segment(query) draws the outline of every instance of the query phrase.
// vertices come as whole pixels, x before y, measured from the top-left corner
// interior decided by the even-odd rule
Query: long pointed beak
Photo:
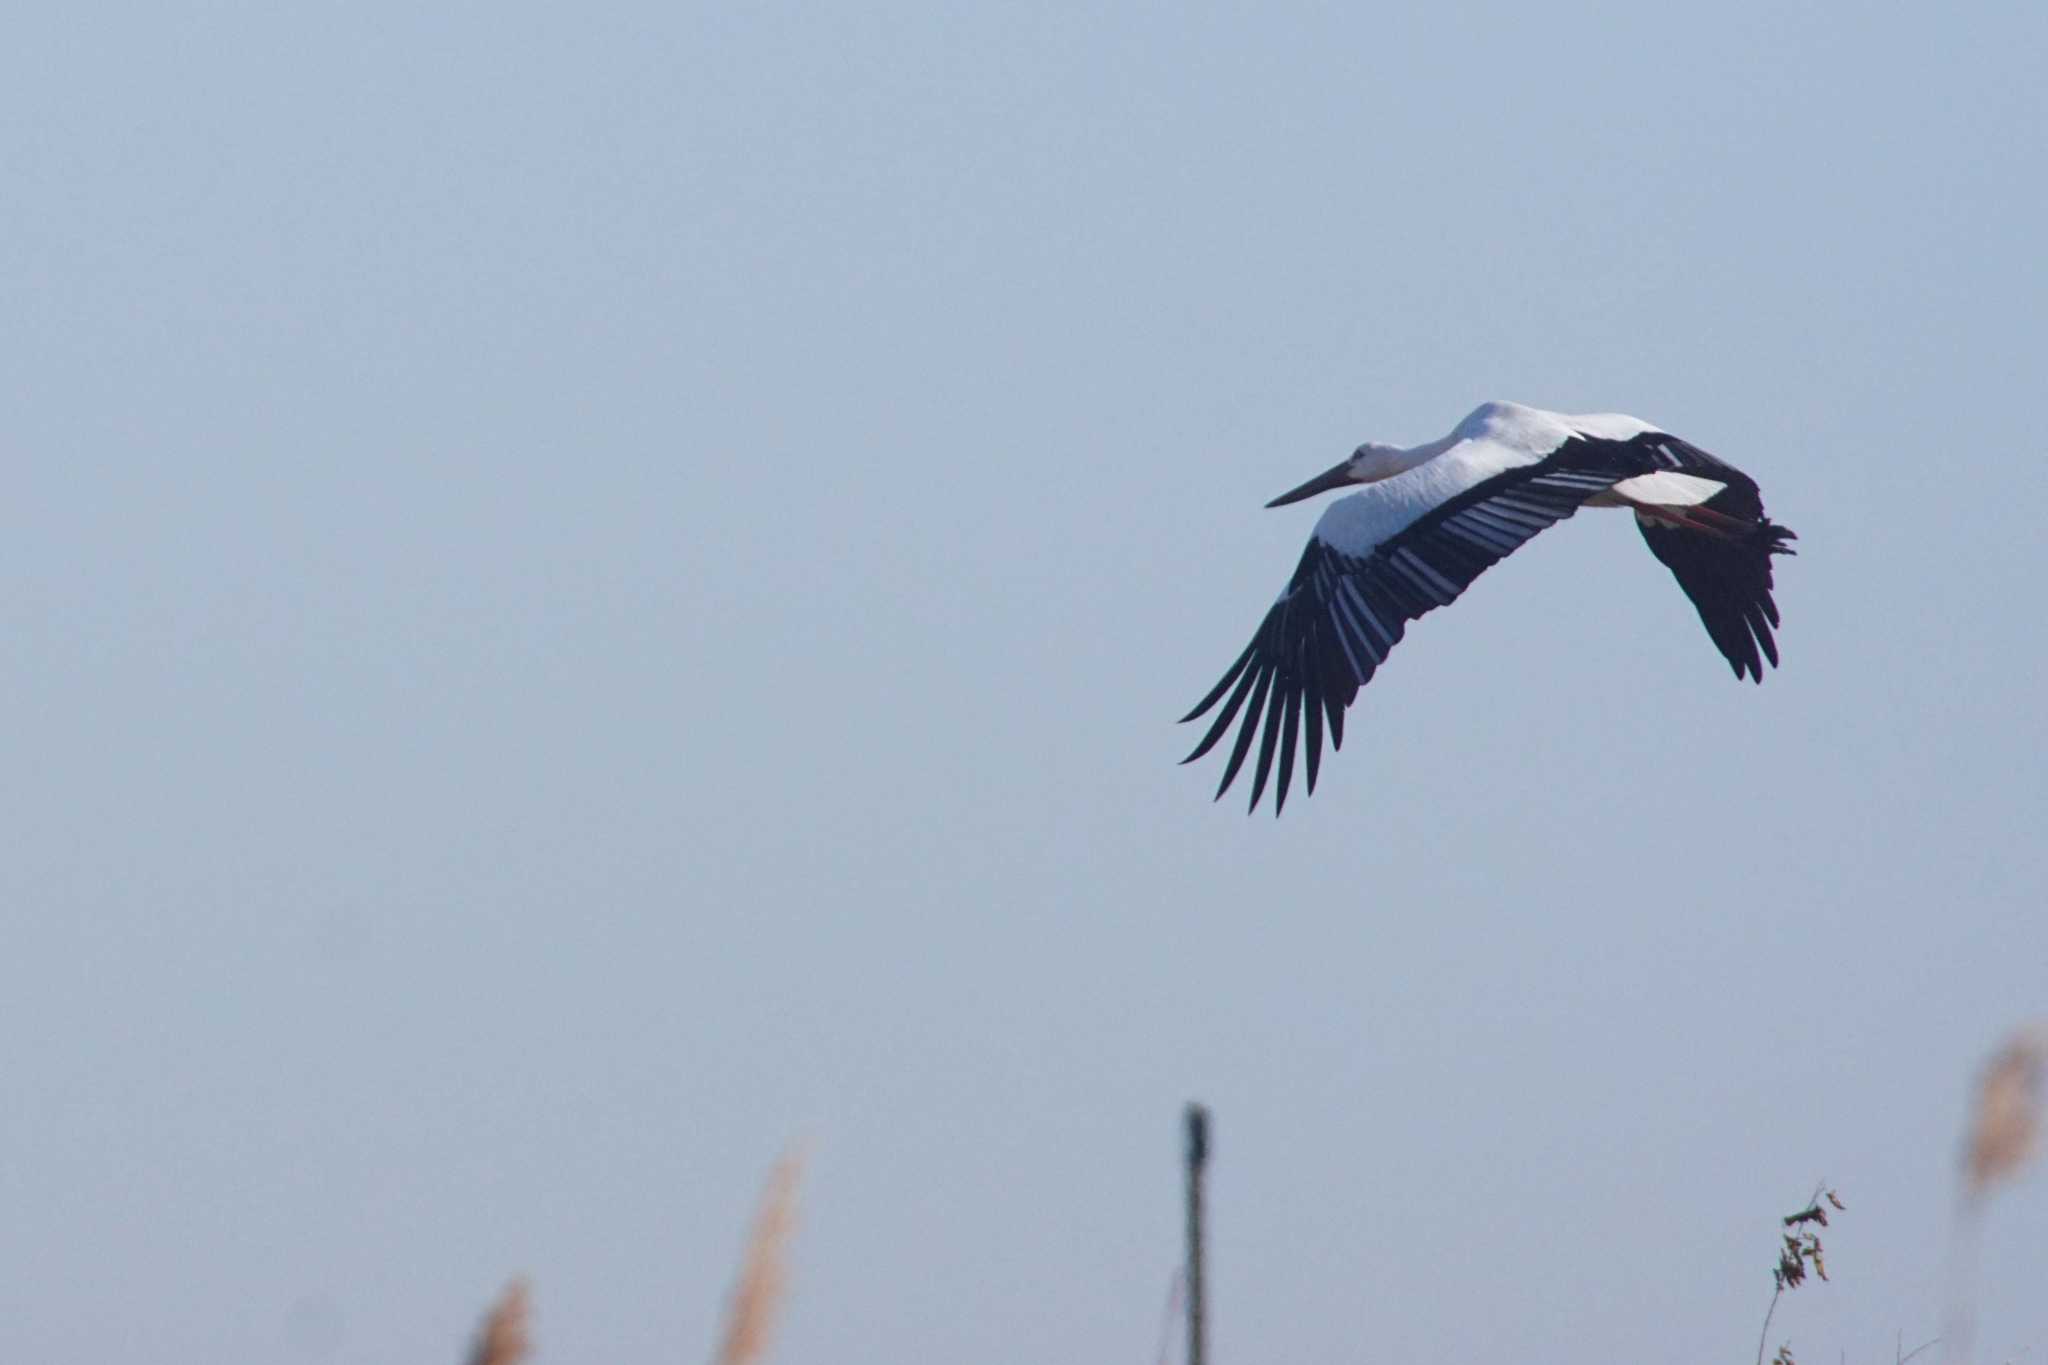
[[[1277,497],[1265,505],[1269,509],[1293,503],[1352,483],[1349,460],[1339,464],[1292,490]]]

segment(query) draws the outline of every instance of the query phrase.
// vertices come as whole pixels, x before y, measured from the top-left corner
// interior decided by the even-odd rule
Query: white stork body
[[[1762,678],[1764,660],[1777,665],[1771,560],[1794,535],[1765,518],[1756,483],[1730,465],[1636,418],[1615,414],[1569,416],[1495,401],[1478,407],[1445,438],[1408,449],[1366,444],[1341,464],[1267,505],[1277,506],[1352,483],[1369,486],[1332,504],[1319,521],[1296,572],[1235,665],[1184,721],[1195,719],[1230,697],[1187,762],[1205,755],[1244,714],[1217,796],[1227,790],[1260,735],[1251,806],[1254,810],[1279,758],[1275,814],[1285,805],[1298,739],[1305,740],[1307,790],[1314,791],[1326,721],[1333,748],[1341,746],[1344,711],[1416,617],[1452,601],[1485,569],[1581,506],[1631,507],[1652,553],[1670,568],[1738,677]]]

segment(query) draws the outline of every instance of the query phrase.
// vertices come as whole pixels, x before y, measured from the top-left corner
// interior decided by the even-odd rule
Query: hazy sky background
[[[505,1279],[533,1275],[544,1361],[703,1358],[760,1181],[786,1142],[812,1144],[781,1361],[1150,1362],[1179,1238],[1178,1111],[1193,1096],[1215,1109],[1211,1267],[1216,1361],[1749,1359],[1783,1214],[1825,1176],[1851,1205],[1826,1237],[1834,1280],[1787,1300],[1772,1331],[1805,1358],[1876,1362],[1941,1330],[1955,1150],[1975,1067],[2008,1028],[2048,1006],[2042,375],[2048,352],[2048,12],[2036,4],[1187,8],[550,6],[499,4],[41,6],[15,15],[1,60],[0,356],[8,394],[0,525],[6,949],[0,956],[0,1360],[450,1362]],[[1486,397],[1645,415],[1751,471],[1803,552],[1780,567],[1784,670],[1737,686],[1675,586],[1618,514],[1572,520],[1419,625],[1360,702],[1316,797],[1249,821],[1173,723],[1242,648],[1320,509],[1259,506],[1367,440],[1427,440]],[[1980,1287],[1988,1358],[2048,1352],[2048,1176],[1991,1207]]]

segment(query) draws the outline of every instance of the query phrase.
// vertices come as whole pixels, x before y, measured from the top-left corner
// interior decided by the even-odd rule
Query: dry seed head
[[[1966,1183],[1976,1191],[2016,1173],[2031,1156],[2038,1141],[2044,1067],[2048,1067],[2048,1028],[2038,1026],[2015,1034],[1990,1060],[1980,1082],[1964,1163]]]
[[[718,1365],[753,1365],[765,1354],[786,1285],[785,1253],[794,1225],[797,1188],[802,1166],[801,1153],[785,1154],[770,1174],[751,1233],[739,1279],[734,1288],[728,1311],[725,1335],[716,1359]]]
[[[527,1326],[530,1305],[528,1287],[524,1279],[515,1279],[507,1288],[482,1325],[469,1359],[469,1365],[514,1365],[526,1357],[530,1348]]]

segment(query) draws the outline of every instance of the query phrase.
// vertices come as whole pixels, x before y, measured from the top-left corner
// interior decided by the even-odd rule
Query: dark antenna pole
[[[1205,1310],[1203,1224],[1203,1190],[1204,1172],[1209,1153],[1209,1133],[1208,1112],[1202,1105],[1190,1102],[1185,1111],[1186,1146],[1187,1336],[1187,1365],[1205,1365]]]

